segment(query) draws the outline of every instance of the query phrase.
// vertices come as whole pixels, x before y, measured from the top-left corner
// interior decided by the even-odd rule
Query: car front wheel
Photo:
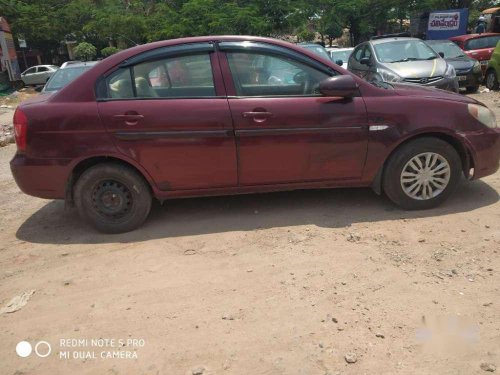
[[[438,206],[451,194],[460,180],[461,166],[461,160],[454,147],[441,139],[426,137],[411,141],[400,148],[389,158],[384,174],[383,185],[386,195],[395,203],[405,209],[426,209]]]
[[[77,181],[74,188],[74,195],[75,203],[81,217],[101,232],[110,233],[122,233],[136,229],[145,221],[151,209],[152,197],[150,189],[144,178],[131,168],[120,164],[112,163],[106,163],[94,166],[86,170]]]
[[[499,87],[498,76],[497,78],[496,72],[492,69],[491,69],[487,72],[485,82],[486,80],[486,87],[491,90],[497,90]]]

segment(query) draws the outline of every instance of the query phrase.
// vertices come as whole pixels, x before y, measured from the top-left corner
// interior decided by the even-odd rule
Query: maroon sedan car
[[[494,173],[499,168],[500,136],[493,113],[478,101],[452,93],[411,85],[366,82],[330,61],[300,47],[273,39],[239,36],[214,36],[163,41],[131,48],[107,58],[55,94],[44,94],[19,106],[14,116],[17,152],[11,163],[12,172],[21,190],[33,196],[74,202],[83,218],[103,232],[124,232],[139,227],[149,214],[153,196],[160,201],[177,197],[218,195],[311,188],[370,186],[378,193],[384,192],[393,202],[407,209],[423,209],[437,206],[453,191],[463,173],[471,180]]]

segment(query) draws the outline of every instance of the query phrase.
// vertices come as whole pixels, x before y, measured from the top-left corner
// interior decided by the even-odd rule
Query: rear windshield
[[[88,70],[93,66],[88,65],[87,66],[69,67],[57,70],[52,76],[47,83],[43,91],[55,91],[59,90],[68,84],[79,76],[84,72]]]
[[[497,44],[500,40],[500,35],[494,35],[492,36],[486,36],[468,40],[465,44],[465,50],[474,50],[491,48],[495,48]]]
[[[330,57],[324,47],[323,47],[319,45],[315,45],[311,44],[312,45],[301,45],[302,47],[310,50],[316,54],[326,59],[330,60]]]

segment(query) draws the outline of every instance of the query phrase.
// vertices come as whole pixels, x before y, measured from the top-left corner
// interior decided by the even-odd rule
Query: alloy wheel
[[[436,197],[444,191],[448,185],[451,175],[451,169],[447,160],[442,156],[433,152],[427,152],[416,155],[407,162],[403,168],[400,179],[401,186],[406,195],[415,200],[428,200]]]

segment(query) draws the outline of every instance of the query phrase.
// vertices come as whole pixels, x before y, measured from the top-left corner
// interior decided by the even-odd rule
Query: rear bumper
[[[474,165],[474,174],[471,179],[476,179],[496,173],[498,171],[500,163],[500,129],[487,129],[483,131],[475,132],[467,132],[462,134],[472,153]]]
[[[11,170],[14,178],[19,188],[26,194],[41,198],[50,199],[65,199],[65,189],[69,173],[68,164],[70,160],[52,159],[35,159],[29,158],[22,154],[16,154],[10,163]]]

